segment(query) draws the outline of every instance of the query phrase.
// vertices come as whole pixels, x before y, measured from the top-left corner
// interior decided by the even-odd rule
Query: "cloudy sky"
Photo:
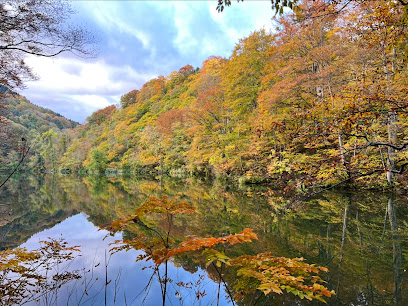
[[[134,89],[139,89],[147,81],[160,75],[168,76],[172,72],[188,64],[194,67],[201,67],[201,63],[211,55],[229,57],[238,40],[261,28],[271,29],[273,12],[269,0],[255,1],[248,0],[238,3],[233,0],[232,5],[219,14],[216,10],[217,0],[199,1],[192,0],[166,1],[73,1],[72,4],[77,12],[72,21],[92,31],[98,39],[97,47],[99,55],[95,58],[87,59],[65,55],[54,58],[42,58],[30,57],[26,60],[39,77],[39,81],[27,82],[27,88],[20,93],[37,105],[49,108],[81,123],[94,111],[112,104],[118,104],[120,96]]]

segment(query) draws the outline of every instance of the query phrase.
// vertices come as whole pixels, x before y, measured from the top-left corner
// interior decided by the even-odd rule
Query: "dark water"
[[[121,234],[103,240],[107,232],[99,229],[118,219],[126,218],[150,196],[178,196],[195,206],[197,214],[176,220],[171,234],[180,240],[187,235],[204,236],[238,232],[247,227],[252,228],[258,236],[258,241],[231,249],[231,255],[252,254],[269,251],[277,256],[304,257],[307,262],[327,266],[330,271],[324,277],[329,288],[336,290],[336,295],[328,300],[328,305],[408,305],[407,265],[408,247],[408,201],[406,197],[382,193],[359,192],[355,193],[331,192],[309,201],[294,211],[281,211],[279,199],[263,196],[265,190],[248,187],[234,187],[215,182],[205,183],[195,179],[179,180],[166,178],[161,180],[128,178],[108,178],[88,177],[84,178],[48,176],[44,178],[29,177],[14,178],[0,192],[0,249],[11,248],[22,245],[30,249],[37,248],[41,239],[64,237],[71,245],[81,245],[81,255],[71,264],[71,268],[91,270],[82,279],[70,283],[59,290],[57,304],[105,305],[105,296],[108,305],[157,305],[162,303],[160,284],[155,278],[147,288],[152,272],[148,263],[134,261],[141,250],[133,250],[109,255],[109,243],[116,239],[122,238]],[[218,279],[213,270],[206,271],[205,265],[198,256],[192,255],[174,259],[168,267],[168,277],[172,280],[168,288],[166,305],[217,305]],[[277,295],[266,298],[258,294],[247,298],[243,304],[252,305],[256,299],[258,305],[308,305],[312,303],[287,295]],[[231,290],[236,279],[234,274],[226,271],[225,279]],[[220,305],[229,304],[225,289],[221,286]],[[124,231],[123,237],[132,237],[132,231]],[[105,287],[105,275],[111,283]]]

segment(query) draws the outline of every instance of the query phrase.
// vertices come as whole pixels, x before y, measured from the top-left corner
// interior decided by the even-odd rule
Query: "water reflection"
[[[81,256],[73,261],[70,268],[74,270],[78,269],[86,272],[81,279],[70,283],[58,291],[58,300],[60,304],[77,305],[105,305],[105,298],[108,305],[157,305],[161,305],[160,283],[155,280],[147,287],[152,271],[149,264],[134,261],[136,257],[143,252],[134,250],[109,255],[110,244],[121,236],[104,238],[108,232],[100,230],[87,220],[87,216],[83,214],[78,214],[69,218],[50,229],[34,235],[22,246],[32,249],[39,247],[39,241],[51,237],[67,236],[72,245],[82,244]],[[198,302],[193,292],[205,289],[209,294],[200,300],[204,305],[212,304],[215,298],[214,293],[218,287],[209,279],[205,277],[206,272],[200,269],[193,274],[182,269],[178,269],[176,265],[169,264],[169,275],[172,279],[172,285],[168,290],[169,300],[173,303],[179,304],[179,297],[183,297],[183,302],[187,305],[193,305]],[[179,282],[189,283],[195,291],[177,286]],[[50,294],[48,300],[50,305],[54,305],[53,301]],[[227,305],[226,300],[222,299],[220,305]],[[44,304],[45,300],[41,300],[40,305]],[[106,287],[105,282],[109,283]]]
[[[353,304],[362,305],[408,305],[407,271],[407,219],[408,213],[407,198],[379,193],[353,193],[331,192],[309,201],[295,211],[281,211],[272,198],[264,198],[262,190],[246,187],[240,189],[217,182],[207,183],[195,179],[177,180],[166,178],[161,180],[134,178],[66,177],[48,176],[44,178],[25,177],[15,180],[0,192],[0,248],[19,246],[32,236],[27,245],[32,245],[41,237],[61,234],[70,242],[83,245],[84,255],[80,264],[92,266],[92,259],[97,251],[99,261],[103,263],[108,241],[103,242],[97,229],[110,224],[115,220],[127,217],[150,196],[166,195],[172,197],[179,194],[183,199],[194,205],[198,213],[177,221],[173,228],[174,238],[179,239],[192,234],[199,236],[227,234],[241,231],[245,227],[253,228],[259,237],[259,242],[244,245],[232,250],[237,255],[244,251],[249,254],[270,251],[279,256],[307,258],[307,262],[328,266],[331,272],[326,276],[329,288],[336,290],[336,296],[327,301],[333,305]],[[214,303],[218,285],[217,276],[205,271],[205,266],[198,256],[181,256],[174,260],[170,270],[172,275],[176,275],[178,281],[196,283],[202,275],[208,275],[200,285],[205,284],[200,290],[205,290],[207,297],[200,302],[204,305]],[[112,257],[109,270],[113,280],[121,269],[121,293],[142,291],[149,281],[148,269],[143,270],[133,261],[138,251],[116,254]],[[244,305],[250,305],[260,296],[258,303],[278,305],[295,303],[292,296],[277,296],[267,299],[258,295],[244,301]],[[198,302],[194,296],[194,290],[189,293],[183,292],[176,286],[171,293],[173,303],[189,305]],[[150,291],[149,299],[160,297],[160,288],[157,283]],[[230,288],[235,284],[234,273],[226,273],[225,278]],[[155,300],[146,300],[145,305],[157,305]],[[123,233],[124,237],[130,237],[134,234],[130,230]],[[110,298],[114,299],[114,290],[109,293]],[[135,284],[140,284],[139,290],[135,290]],[[185,296],[192,298],[186,303]],[[144,301],[139,299],[136,305]]]
[[[401,291],[402,279],[402,269],[401,271],[402,263],[402,250],[400,237],[398,232],[398,228],[396,212],[396,207],[394,197],[390,196],[388,202],[387,208],[388,212],[390,225],[392,238],[393,252],[394,278],[394,289],[393,296],[395,305],[401,305],[402,301]]]

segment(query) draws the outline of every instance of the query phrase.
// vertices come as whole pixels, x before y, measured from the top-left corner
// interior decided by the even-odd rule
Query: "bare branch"
[[[44,57],[53,57],[65,52],[70,52],[82,57],[94,57],[96,52],[88,47],[96,41],[92,34],[84,29],[69,24],[69,18],[74,12],[67,1],[39,0],[0,0],[0,84],[12,89],[17,87],[24,88],[24,82],[28,80],[33,80],[37,78],[24,61],[25,56],[30,55],[34,55]]]

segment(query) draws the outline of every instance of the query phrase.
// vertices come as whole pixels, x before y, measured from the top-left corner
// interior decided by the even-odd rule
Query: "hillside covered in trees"
[[[24,97],[9,91],[2,86],[0,99],[1,121],[0,162],[0,171],[8,172],[12,170],[20,161],[23,148],[30,149],[28,161],[22,165],[26,169],[43,171],[57,161],[58,154],[63,154],[63,151],[56,151],[56,143],[59,150],[63,150],[68,144],[69,136],[65,133],[70,129],[76,127],[78,123],[68,119],[59,114],[52,111],[35,105],[31,103]]]
[[[139,90],[134,90],[122,96],[120,108],[113,106],[97,111],[88,118],[88,123],[76,128],[73,142],[59,160],[58,167],[77,171],[83,168],[93,173],[102,173],[107,170],[134,172],[165,172],[171,174],[196,174],[237,179],[243,182],[290,182],[291,187],[302,189],[311,185],[327,186],[345,182],[377,187],[402,183],[406,177],[404,173],[407,155],[406,109],[408,104],[405,7],[390,1],[356,2],[336,12],[322,2],[304,1],[301,10],[276,18],[276,32],[257,31],[239,41],[228,59],[211,56],[197,69],[188,65],[166,77],[161,76],[148,82]]]
[[[85,303],[124,304],[129,300],[137,304],[160,304],[306,305],[313,300],[332,304],[405,305],[408,289],[406,271],[408,267],[407,231],[408,159],[407,109],[408,105],[408,2],[404,0],[327,0],[271,0],[276,12],[273,31],[261,29],[239,40],[229,57],[209,56],[198,69],[188,64],[167,76],[160,76],[123,95],[118,103],[94,112],[82,126],[51,111],[34,105],[24,98],[0,86],[0,177],[7,175],[0,182],[0,300],[8,304],[37,303]],[[18,21],[22,31],[40,23],[61,39],[74,34],[73,44],[54,44],[53,35],[43,37],[51,43],[28,44],[22,51],[46,57],[73,50],[85,55],[83,31],[65,32],[64,4],[50,0],[44,4],[53,11],[36,11],[28,21],[10,4],[0,4],[0,19]],[[132,74],[133,68],[112,71],[103,59],[90,69],[105,77],[89,77],[84,61],[59,67],[74,77],[67,84],[72,85],[78,79],[100,84],[109,79],[138,78],[143,74]],[[27,40],[15,43],[16,30],[11,30],[2,61],[16,70],[14,74],[0,72],[0,83],[12,89],[23,87],[24,76],[34,78],[23,57],[8,57]],[[83,88],[73,86],[79,104],[84,96],[92,103],[107,101]],[[35,12],[42,0],[29,0],[18,6],[22,13]],[[13,175],[17,169],[28,170],[41,175]],[[221,11],[232,3],[228,0],[219,0],[217,9]],[[117,6],[134,19],[130,6]],[[63,47],[58,53],[42,54],[55,48]],[[131,56],[147,57],[132,49]],[[63,90],[49,81],[49,89]],[[328,190],[338,186],[346,186],[348,190]],[[48,247],[35,249],[38,241]],[[62,25],[60,31],[51,24]]]

